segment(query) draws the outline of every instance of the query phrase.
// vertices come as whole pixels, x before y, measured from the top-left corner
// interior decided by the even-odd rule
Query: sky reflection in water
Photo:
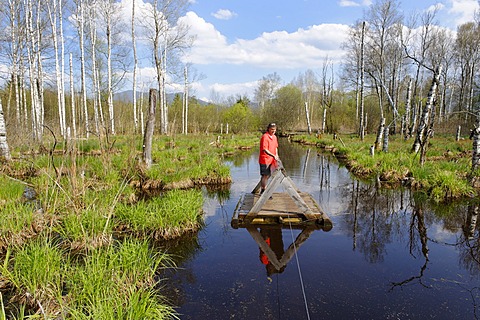
[[[178,263],[179,269],[172,273],[166,286],[168,298],[176,305],[181,319],[399,319],[478,319],[476,302],[480,297],[478,231],[472,222],[475,218],[473,203],[459,203],[448,205],[431,204],[419,195],[414,195],[406,190],[387,190],[352,179],[348,171],[327,154],[318,154],[318,150],[306,148],[281,141],[280,154],[287,173],[301,191],[310,193],[333,221],[333,229],[327,232],[321,230],[311,231],[283,229],[259,230],[233,229],[229,224],[241,194],[252,191],[259,179],[259,171],[256,151],[229,160],[233,181],[231,188],[218,193],[210,192],[205,201],[205,228],[195,236],[181,241],[171,252],[180,256]],[[279,270],[267,262],[256,241],[259,237],[268,238],[278,263],[289,262]],[[298,243],[297,255],[282,257],[296,239]]]

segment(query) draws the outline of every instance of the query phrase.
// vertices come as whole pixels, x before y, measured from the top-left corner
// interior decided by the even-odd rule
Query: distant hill
[[[133,102],[133,90],[128,90],[117,93],[114,94],[114,101],[129,102]],[[183,98],[183,93],[179,92],[180,93],[167,93],[167,103],[172,103],[174,99],[176,94],[179,94],[181,98],[182,96]],[[202,105],[208,105],[209,103],[210,102],[204,100],[198,99],[194,97],[190,97],[190,99],[196,99],[199,104]],[[144,99],[148,99],[148,93],[144,93],[140,92],[137,91],[137,101],[139,100],[142,94],[144,95]]]

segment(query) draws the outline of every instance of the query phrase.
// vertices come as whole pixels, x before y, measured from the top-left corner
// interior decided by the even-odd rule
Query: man
[[[261,194],[265,191],[269,177],[270,177],[272,165],[275,166],[277,161],[279,160],[278,153],[278,141],[275,135],[276,129],[276,123],[270,123],[267,127],[267,131],[263,134],[260,140],[260,146],[259,159],[261,179]]]

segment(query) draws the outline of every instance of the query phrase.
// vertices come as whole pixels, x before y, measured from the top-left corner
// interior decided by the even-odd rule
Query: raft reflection
[[[316,230],[314,227],[305,227],[296,238],[289,246],[285,252],[282,234],[282,225],[275,226],[269,225],[267,226],[260,226],[259,228],[252,226],[246,228],[249,233],[258,245],[260,252],[259,256],[260,260],[266,267],[267,276],[277,273],[282,273],[285,269],[288,263],[304,242],[308,239],[312,232]]]

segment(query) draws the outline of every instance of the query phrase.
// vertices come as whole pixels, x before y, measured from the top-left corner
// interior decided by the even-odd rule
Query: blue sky
[[[210,98],[212,90],[218,95],[225,97],[240,94],[251,97],[259,79],[276,71],[286,83],[290,82],[294,77],[308,69],[319,72],[326,58],[337,64],[342,56],[341,44],[345,41],[348,29],[356,20],[361,20],[372,1],[366,0],[192,0],[190,10],[184,18],[191,24],[191,33],[196,35],[197,39],[189,55],[185,60],[192,63],[196,71],[204,75],[204,79],[191,85],[195,95],[200,98]],[[427,10],[433,6],[438,6],[437,20],[440,25],[455,30],[458,24],[473,20],[473,12],[479,8],[478,0],[400,0],[400,7],[405,17]]]
[[[276,72],[286,84],[308,69],[320,73],[326,59],[338,67],[344,53],[342,49],[350,26],[363,18],[364,13],[375,0],[187,0],[191,3],[186,14],[179,19],[190,26],[190,35],[195,36],[196,40],[182,62],[191,64],[194,70],[200,77],[190,83],[191,95],[208,100],[214,97],[226,99],[231,96],[246,95],[253,100],[253,94],[259,80],[263,77]],[[440,25],[455,31],[459,24],[473,20],[474,13],[479,7],[479,0],[400,0],[400,7],[406,17],[411,16],[414,12],[421,13],[435,6],[439,9],[437,16]],[[146,91],[150,87],[154,87],[156,78],[150,50],[139,53],[139,60],[138,90]],[[125,44],[130,45],[131,36],[130,31],[132,0],[116,0],[116,5],[120,6],[122,20],[125,25]],[[135,0],[137,22],[139,26],[151,16],[151,0]],[[170,91],[183,91],[183,84],[171,80]],[[0,73],[8,79],[9,65],[0,63]],[[132,73],[128,72],[124,90],[130,90]]]

